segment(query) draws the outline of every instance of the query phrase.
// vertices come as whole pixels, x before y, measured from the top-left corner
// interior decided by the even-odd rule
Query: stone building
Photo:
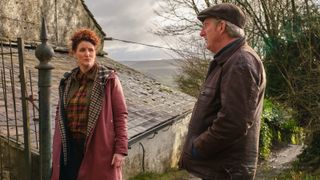
[[[65,0],[61,1],[55,0],[0,0],[0,38],[5,39],[10,39],[20,37],[24,39],[27,44],[34,44],[40,41],[39,33],[40,29],[41,17],[45,18],[47,24],[49,41],[55,49],[65,50],[68,44],[68,38],[76,29],[83,28],[89,28],[94,30],[102,39],[100,51],[103,49],[103,39],[106,35],[100,26],[96,21],[86,5],[85,6],[84,0]]]
[[[38,72],[34,67],[39,63],[34,54],[33,43],[39,43],[40,18],[43,13],[48,25],[49,42],[57,52],[51,62],[55,69],[52,72],[52,84],[51,91],[52,113],[56,109],[58,97],[58,87],[59,81],[65,72],[76,66],[74,59],[60,49],[66,49],[68,35],[75,29],[79,27],[89,27],[97,32],[100,37],[105,37],[104,33],[82,0],[67,0],[63,1],[51,0],[30,0],[26,1],[14,0],[0,1],[0,43],[2,48],[0,49],[1,59],[0,68],[1,72],[0,95],[0,174],[0,178],[23,179],[24,168],[23,147],[23,128],[20,85],[18,84],[19,74],[19,57],[14,42],[17,37],[21,37],[27,42],[27,48],[24,55],[25,69],[28,74],[28,90],[29,104],[30,118],[30,134],[32,150],[32,169],[33,179],[39,179],[39,125],[36,108],[38,96],[37,82]],[[194,98],[170,88],[143,74],[119,63],[105,56],[98,56],[97,61],[101,64],[114,68],[118,73],[125,95],[129,113],[128,119],[129,153],[123,169],[124,179],[131,177],[143,171],[162,172],[169,168],[176,166],[187,129]],[[8,41],[13,40],[13,46],[9,47]],[[11,82],[16,79],[16,84]],[[29,91],[32,86],[33,92]]]

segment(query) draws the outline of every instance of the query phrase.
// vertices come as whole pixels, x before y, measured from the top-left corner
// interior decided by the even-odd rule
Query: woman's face
[[[96,57],[96,53],[95,46],[91,43],[87,41],[81,41],[78,45],[76,49],[73,54],[74,54],[74,56],[77,60],[78,65],[81,71],[84,73],[91,69],[94,66]]]

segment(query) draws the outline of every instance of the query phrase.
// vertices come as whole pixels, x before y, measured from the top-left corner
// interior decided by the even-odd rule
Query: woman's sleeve
[[[112,90],[112,105],[113,115],[115,134],[115,153],[120,154],[127,155],[128,151],[128,144],[127,125],[127,121],[128,113],[124,95],[123,92],[121,84],[118,77],[116,76],[115,76],[113,85]]]

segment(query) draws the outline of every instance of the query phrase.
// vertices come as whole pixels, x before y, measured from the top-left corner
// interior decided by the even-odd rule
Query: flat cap
[[[245,25],[246,19],[244,12],[237,6],[233,4],[229,3],[222,3],[210,7],[206,9],[205,9],[198,14],[197,18],[202,22],[207,18],[210,17],[216,18],[228,21],[237,26],[243,29]]]

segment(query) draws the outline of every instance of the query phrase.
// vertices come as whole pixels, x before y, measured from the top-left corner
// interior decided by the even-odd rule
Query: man
[[[262,112],[264,92],[266,84],[264,68],[262,63],[259,57],[252,48],[247,45],[243,30],[246,19],[244,14],[239,7],[228,3],[223,3],[208,8],[199,13],[198,19],[203,22],[203,26],[200,35],[205,39],[208,49],[215,54],[214,58],[210,63],[206,79],[203,85],[192,115],[186,140],[180,160],[180,167],[185,169],[193,175],[201,178],[205,180],[246,179],[254,179],[257,163],[259,138],[260,124],[260,117]]]

